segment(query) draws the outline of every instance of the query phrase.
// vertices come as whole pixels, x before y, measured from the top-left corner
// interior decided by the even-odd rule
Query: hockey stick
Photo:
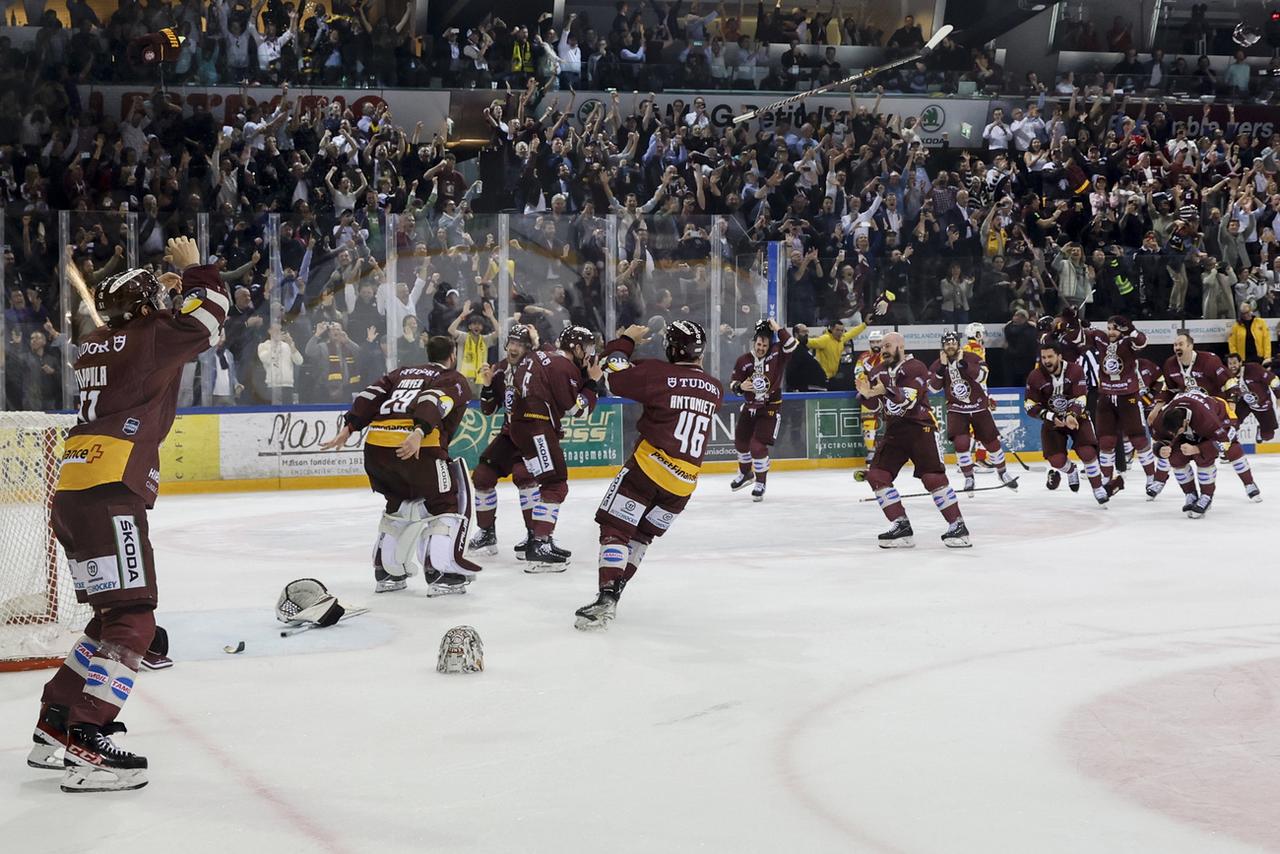
[[[983,487],[979,487],[971,490],[958,491],[957,495],[967,494],[982,491],[986,491],[1009,488],[1016,488],[1018,478],[1014,478],[1007,483]],[[902,499],[931,496],[932,492],[920,492],[916,493],[901,494],[898,498]],[[875,496],[859,499],[859,503],[864,503],[878,500]]]
[[[882,66],[873,67],[848,77],[771,103],[763,107],[734,117],[732,121],[735,125],[751,120],[763,113],[771,113],[813,96],[839,88],[850,86],[854,83],[917,61],[929,55],[953,31],[953,25],[946,24],[938,29],[919,53],[899,59]]]

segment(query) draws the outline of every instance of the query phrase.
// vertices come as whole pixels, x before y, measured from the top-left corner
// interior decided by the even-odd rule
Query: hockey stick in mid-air
[[[857,82],[917,61],[928,56],[953,31],[953,25],[946,24],[939,28],[920,52],[891,62],[881,66],[869,68],[843,79],[776,101],[765,106],[734,117],[731,122],[738,124],[749,121],[764,113],[770,113],[781,109],[810,97],[839,88],[847,87]]]
[[[1010,482],[984,487],[980,487],[970,490],[957,490],[957,495],[962,495],[982,491],[986,491],[1009,488],[1016,489],[1018,478],[1013,478]],[[918,492],[913,493],[902,494],[898,497],[902,499],[931,496],[932,492]],[[864,503],[878,500],[875,496],[859,499],[859,503]]]

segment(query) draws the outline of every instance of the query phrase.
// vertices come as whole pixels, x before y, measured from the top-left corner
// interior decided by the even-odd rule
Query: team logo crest
[[[670,388],[675,388],[677,384],[677,377],[667,377],[667,383]]]
[[[957,401],[964,402],[968,402],[970,398],[970,393],[968,383],[961,380],[953,381],[951,388],[953,395]]]
[[[125,347],[127,339],[125,335],[115,335],[112,339],[112,344],[114,352],[121,352]]]
[[[1067,410],[1068,406],[1066,398],[1061,396],[1054,396],[1051,401],[1051,408],[1056,412],[1063,412]]]

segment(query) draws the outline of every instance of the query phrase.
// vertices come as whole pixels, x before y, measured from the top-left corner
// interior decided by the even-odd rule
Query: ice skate
[[[1110,493],[1108,487],[1104,486],[1093,490],[1094,496],[1099,505],[1105,509],[1110,499]]]
[[[1080,480],[1079,467],[1074,465],[1068,473],[1068,487],[1073,492],[1078,492],[1080,487]]]
[[[513,547],[516,559],[522,561],[526,560],[526,550],[531,537],[527,529],[524,538]]]
[[[470,581],[469,577],[456,573],[439,573],[429,568],[425,573],[425,577],[428,583],[427,594],[429,598],[455,594],[464,594]]]
[[[964,476],[964,482],[963,491],[970,492],[974,491],[976,486],[975,479],[972,475]]]
[[[1113,496],[1124,488],[1124,478],[1118,475],[1104,485],[1109,497]]]
[[[972,546],[969,537],[969,532],[963,519],[960,519],[951,524],[947,531],[940,537],[947,548],[967,548]]]
[[[1018,487],[1018,478],[1010,475],[1006,470],[1002,470],[997,473],[1002,484],[1009,489],[1016,491]]]
[[[1059,486],[1061,482],[1061,475],[1057,470],[1050,469],[1046,478],[1046,488],[1049,490],[1056,490]]]
[[[33,746],[28,755],[27,763],[30,767],[48,770],[63,770],[65,766],[62,755],[68,739],[68,707],[57,704],[42,705],[41,713],[33,732]]]
[[[1187,512],[1188,518],[1197,519],[1203,518],[1211,506],[1213,499],[1212,495],[1201,494]]]
[[[402,590],[407,587],[407,581],[405,576],[395,576],[388,573],[381,567],[375,567],[375,593],[381,593],[392,592]]]
[[[590,604],[578,609],[575,613],[575,628],[583,631],[602,629],[606,628],[616,615],[616,609],[621,590],[615,586],[610,586],[600,591],[596,600]]]
[[[758,503],[763,501],[765,496],[766,484],[757,482],[752,490],[752,497],[754,502]]]
[[[1157,480],[1153,477],[1149,477],[1145,489],[1148,501],[1152,501],[1162,492],[1166,482]]]
[[[496,535],[495,527],[489,527],[487,528],[480,528],[476,534],[471,540],[468,545],[468,550],[477,553],[489,555],[496,555],[498,552],[498,545]]]
[[[1259,503],[1263,500],[1259,486],[1255,483],[1245,485],[1246,494],[1250,501],[1255,503]]]
[[[85,724],[77,724],[71,727],[64,763],[66,771],[60,788],[65,792],[99,792],[137,789],[147,785],[147,759],[119,747],[112,742],[109,732],[123,731],[123,727],[101,727]]]
[[[755,476],[753,472],[738,473],[730,484],[731,490],[735,492],[739,491],[755,481]]]
[[[909,521],[906,517],[895,520],[889,530],[878,535],[878,545],[882,548],[914,548],[913,531]]]
[[[1189,515],[1195,508],[1199,496],[1195,493],[1187,493],[1185,497],[1184,503],[1181,511]]]
[[[563,551],[555,548],[550,538],[543,539],[531,539],[526,550],[526,565],[524,571],[530,574],[556,572],[563,572],[568,566],[569,558]]]

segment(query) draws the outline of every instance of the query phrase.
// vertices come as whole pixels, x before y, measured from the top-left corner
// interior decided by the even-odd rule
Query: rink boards
[[[336,451],[321,451],[319,446],[338,432],[345,408],[333,406],[298,406],[202,410],[180,413],[162,451],[163,492],[189,492],[365,486],[362,449],[363,435],[353,436],[346,446]],[[860,464],[865,452],[860,408],[854,395],[844,393],[786,394],[772,458],[777,469],[852,467]],[[634,425],[640,409],[634,404],[618,398],[605,398],[589,416],[566,420],[562,446],[573,477],[611,477],[635,443]],[[997,406],[994,416],[1005,447],[1018,452],[1027,460],[1040,458],[1040,424],[1024,413],[1021,388],[992,389]],[[714,421],[706,455],[706,471],[725,472],[737,465],[733,439],[741,398],[730,397]],[[451,453],[474,467],[482,450],[502,426],[502,414],[487,416],[471,408],[451,445]],[[1247,419],[1240,432],[1247,449],[1253,452],[1253,419]],[[933,406],[940,425],[945,419],[945,407],[940,401]],[[1263,447],[1257,450],[1270,451],[1280,446]]]

